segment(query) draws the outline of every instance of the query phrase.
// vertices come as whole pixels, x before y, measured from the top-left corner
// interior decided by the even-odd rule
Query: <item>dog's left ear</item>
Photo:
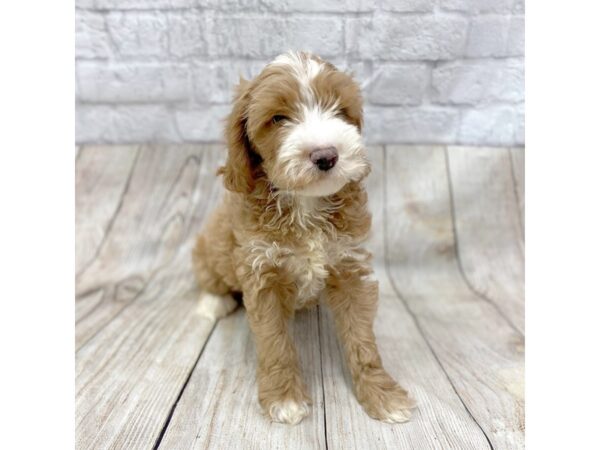
[[[340,72],[336,71],[331,73],[332,81],[336,84],[339,93],[344,100],[343,103],[343,113],[347,121],[357,127],[359,133],[362,133],[363,125],[363,101],[360,84],[355,79],[353,74],[348,72]]]
[[[224,183],[226,188],[231,191],[245,193],[253,192],[255,182],[251,156],[253,151],[246,130],[246,125],[250,95],[250,88],[251,82],[240,78],[240,82],[236,88],[236,93],[234,99],[233,109],[226,121],[225,136],[228,149],[228,156],[224,167],[219,168],[218,173],[224,175]]]
[[[362,133],[364,116],[363,111],[363,100],[360,86],[358,82],[352,77],[352,83],[350,88],[351,92],[350,95],[353,100],[349,106],[348,111],[351,120],[355,125],[358,129],[359,133]]]

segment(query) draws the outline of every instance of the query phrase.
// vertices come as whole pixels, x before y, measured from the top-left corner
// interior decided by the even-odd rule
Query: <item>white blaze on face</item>
[[[309,109],[304,106],[299,123],[289,124],[289,133],[283,142],[279,152],[278,157],[285,166],[286,175],[292,178],[302,178],[311,180],[308,184],[297,189],[297,193],[314,196],[321,196],[330,195],[338,191],[348,182],[362,178],[367,167],[361,137],[356,127],[335,116],[334,111],[322,111],[317,107]],[[327,172],[320,171],[310,159],[310,153],[315,149],[333,147],[337,150],[338,160],[335,166]]]
[[[322,110],[311,86],[311,82],[324,68],[324,64],[311,58],[303,58],[299,54],[291,52],[278,57],[273,63],[285,65],[299,81],[300,85],[302,102],[298,107],[300,114],[296,121],[285,124],[288,132],[279,150],[278,159],[287,179],[287,183],[296,193],[311,196],[324,196],[337,193],[347,182],[360,180],[369,171],[361,136],[357,127],[336,116],[338,104],[327,110]],[[333,146],[338,154],[338,160],[335,166],[326,172],[320,171],[310,159],[310,153],[314,150]]]
[[[323,63],[311,58],[302,57],[298,52],[288,52],[277,57],[272,64],[286,66],[300,83],[302,98],[306,105],[315,105],[314,93],[310,87],[311,81],[322,71],[324,67]]]

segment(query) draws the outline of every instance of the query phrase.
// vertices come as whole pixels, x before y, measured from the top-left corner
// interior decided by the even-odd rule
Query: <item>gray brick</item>
[[[290,49],[301,49],[315,52],[324,57],[338,55],[343,52],[342,19],[331,17],[292,17],[288,18],[259,16],[241,17],[217,16],[212,19],[209,36],[212,40],[210,46],[212,55],[221,56],[272,57]]]
[[[428,60],[451,59],[463,54],[467,31],[467,19],[461,17],[447,16],[419,16],[412,15],[399,17],[377,16],[370,18],[355,18],[349,19],[346,28],[346,43],[349,54],[353,57],[368,59],[379,58],[390,60]]]
[[[515,0],[515,2],[513,6],[513,13],[520,14],[524,14],[525,12],[525,0]]]
[[[80,99],[80,93],[81,91],[79,85],[78,78],[76,75],[75,80],[74,86],[75,88],[75,99],[78,100]]]
[[[379,5],[381,9],[385,11],[402,12],[428,12],[433,11],[436,1],[434,0],[380,0]]]
[[[265,6],[270,10],[284,12],[364,12],[373,11],[375,7],[375,2],[367,0],[305,0],[301,1],[295,0],[262,0],[261,4]]]
[[[100,9],[119,10],[139,10],[162,9],[185,8],[194,7],[196,3],[196,0],[95,0],[95,6]]]
[[[93,62],[77,64],[77,75],[80,91],[80,99],[85,101],[110,102],[142,102],[186,100],[191,97],[188,67],[181,65],[150,63],[122,64],[114,64],[106,65]]]
[[[515,0],[443,0],[439,3],[442,9],[452,11],[459,11],[471,14],[480,13],[510,13],[513,8],[513,4]]]
[[[413,108],[402,108],[367,106],[365,110],[365,138],[370,144],[383,143],[413,143],[417,142],[434,143],[450,143],[455,141],[456,136],[459,125],[459,111],[452,108],[435,108],[429,107]]]
[[[516,56],[523,56],[525,53],[525,21],[523,16],[516,16],[511,18],[507,46],[507,55]]]
[[[365,88],[372,79],[372,63],[368,61],[344,61],[334,59],[330,60],[338,69],[347,73],[356,81],[361,85],[361,89],[365,89]]]
[[[515,143],[519,145],[525,145],[525,108],[524,104],[518,106],[516,111],[515,118]]]
[[[95,6],[95,0],[76,0],[75,2],[76,8],[85,9],[93,9]]]
[[[310,50],[330,60],[340,69],[353,72],[365,95],[365,133],[369,142],[434,143],[459,143],[482,145],[516,145],[525,141],[523,63],[525,31],[523,0],[94,0],[76,0],[76,58],[77,142],[222,141],[223,119],[230,111],[233,89],[240,74],[251,79],[276,55],[288,50]]]
[[[107,106],[93,105],[85,105],[77,104],[75,114],[75,139],[78,144],[89,143],[116,142],[118,139],[114,132],[111,121],[111,107]]]
[[[506,50],[509,32],[510,20],[510,16],[502,16],[493,15],[489,16],[484,16],[474,17],[471,22],[466,51],[466,56],[471,57],[481,57],[506,56]]]
[[[167,46],[168,41],[167,36],[167,21],[164,14],[156,12],[152,13],[148,12],[130,12],[126,13],[118,12],[113,12],[108,14],[107,21],[109,32],[121,56],[166,56],[168,52]]]
[[[425,93],[429,80],[429,69],[427,65],[419,63],[420,64],[385,64],[378,66],[371,80],[365,90],[365,95],[371,103],[382,104],[415,105],[420,104]]]
[[[203,14],[196,12],[186,12],[184,13],[173,13],[168,15],[169,33],[170,53],[177,57],[200,56],[207,55],[208,51],[208,46],[205,34],[207,26],[206,19]]]
[[[244,11],[250,11],[254,12],[266,10],[262,5],[262,0],[198,0],[199,7],[221,11],[235,12]]]
[[[509,105],[503,105],[501,106],[493,106],[485,108],[480,108],[464,111],[461,122],[458,141],[462,144],[489,145],[515,145],[517,130],[519,126],[516,119],[518,107]]]
[[[203,103],[227,103],[231,101],[234,88],[237,84],[241,75],[246,79],[254,78],[260,72],[267,62],[253,61],[217,61],[213,62],[204,62],[196,64],[193,69],[193,75],[195,96],[197,101]]]
[[[203,62],[195,63],[192,69],[194,89],[196,100],[200,103],[229,103],[232,99],[234,88],[238,83],[241,75],[246,79],[252,79],[268,64],[269,60],[257,61],[233,60],[235,61],[223,61]],[[370,72],[369,64],[362,62],[347,62],[332,60],[330,61],[337,66],[339,70],[348,71],[359,83],[365,80]]]
[[[75,18],[76,22],[75,39],[75,53],[76,57],[87,58],[108,58],[111,54],[109,38],[105,27],[104,16],[96,13],[83,11],[76,11]]]
[[[219,142],[223,140],[224,121],[231,109],[231,105],[213,105],[191,110],[180,110],[176,111],[176,118],[177,126],[181,136],[184,141],[200,142]]]
[[[500,101],[515,102],[524,101],[524,69],[522,61],[503,60],[499,61],[474,62],[470,61],[447,63],[434,68],[432,75],[433,101],[443,104],[464,104],[475,105]]]
[[[173,113],[161,105],[130,105],[126,106],[84,105],[79,104],[76,109],[76,143],[123,143],[146,142],[179,142],[180,140],[175,127]]]

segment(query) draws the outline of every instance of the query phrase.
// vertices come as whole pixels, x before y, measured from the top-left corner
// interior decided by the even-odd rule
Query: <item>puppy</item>
[[[301,376],[297,355],[288,331],[288,322],[298,309],[313,306],[322,298],[332,311],[338,336],[342,343],[357,399],[371,417],[388,423],[408,421],[413,403],[407,393],[384,370],[372,330],[378,297],[378,283],[373,277],[369,253],[361,246],[370,230],[371,218],[367,208],[367,196],[362,182],[371,170],[361,138],[362,118],[362,100],[359,85],[349,76],[313,54],[289,52],[276,58],[252,81],[241,80],[226,124],[227,160],[218,173],[223,175],[226,195],[199,235],[193,253],[193,263],[202,291],[199,307],[202,314],[216,320],[235,309],[234,293],[242,293],[258,356],[257,378],[259,403],[273,421],[297,425],[308,413],[310,401]]]

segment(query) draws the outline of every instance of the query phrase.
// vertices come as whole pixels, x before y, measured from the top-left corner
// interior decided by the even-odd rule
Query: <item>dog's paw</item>
[[[361,400],[362,405],[365,410],[372,418],[388,423],[400,423],[409,421],[412,415],[411,410],[416,407],[416,402],[410,397],[406,391],[396,384],[391,388],[384,388],[377,386],[367,389]]]
[[[230,313],[234,311],[237,306],[237,302],[229,295],[221,296],[202,291],[198,300],[197,313],[201,316],[213,321],[215,321],[226,316]]]
[[[302,419],[308,415],[309,411],[309,405],[306,401],[299,402],[289,399],[281,401],[277,401],[271,404],[268,410],[270,418],[275,422],[295,425],[302,421]]]
[[[391,410],[386,409],[381,416],[381,421],[388,423],[401,423],[409,421],[412,415],[411,408],[413,408],[415,404],[407,405],[399,405],[395,407],[390,408]]]

